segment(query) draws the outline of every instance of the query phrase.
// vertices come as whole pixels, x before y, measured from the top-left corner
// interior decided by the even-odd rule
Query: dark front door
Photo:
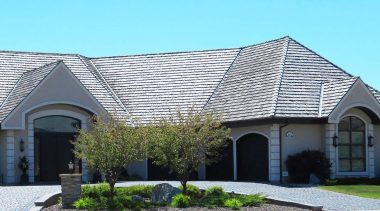
[[[237,142],[237,179],[240,181],[250,181],[265,182],[269,181],[269,168],[268,143],[268,139],[264,136],[259,134],[251,133],[253,134],[248,134],[240,138]]]
[[[209,180],[213,180],[224,181],[233,180],[233,144],[232,140],[228,140],[228,144],[227,146],[223,148],[222,153],[223,157],[216,163],[206,166],[206,179]]]
[[[74,147],[72,143],[74,140],[80,126],[80,121],[71,117],[59,116],[49,116],[37,119],[34,121],[35,167],[35,176],[37,181],[50,182],[55,182],[59,181],[59,174],[66,173],[70,173],[68,167],[69,162],[77,163],[79,166],[79,171],[81,171],[81,162],[75,162],[75,158],[73,152]]]
[[[66,173],[70,173],[68,167],[68,163],[74,161],[73,149],[73,145],[71,142],[74,138],[75,134],[71,133],[55,132],[50,133],[42,133],[38,134],[40,143],[40,181],[59,181],[59,174]]]

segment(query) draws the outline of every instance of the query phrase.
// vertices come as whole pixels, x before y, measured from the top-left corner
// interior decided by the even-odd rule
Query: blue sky
[[[364,81],[380,90],[380,1],[306,0],[275,0],[250,1],[236,0],[194,0],[152,1],[138,0],[134,1],[120,0],[94,1],[77,0],[21,1],[0,1],[0,49],[5,50],[79,53],[89,57],[194,50],[239,47],[282,37],[288,35],[300,42],[354,75],[362,77]]]

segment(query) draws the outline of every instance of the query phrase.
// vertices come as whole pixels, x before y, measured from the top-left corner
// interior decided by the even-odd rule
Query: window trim
[[[348,114],[341,117],[339,122],[337,123],[336,124],[336,134],[339,134],[339,124],[341,120],[347,117],[355,117],[359,119],[363,122],[365,126],[364,133],[364,137],[365,161],[365,171],[357,172],[359,171],[344,171],[344,172],[339,170],[339,149],[338,151],[339,146],[335,148],[336,152],[335,155],[336,155],[335,159],[336,163],[336,175],[339,176],[368,176],[369,174],[369,168],[368,149],[368,139],[367,141],[368,133],[368,125],[367,121],[360,116],[359,116],[355,114]],[[350,141],[351,139],[351,132],[350,134]]]

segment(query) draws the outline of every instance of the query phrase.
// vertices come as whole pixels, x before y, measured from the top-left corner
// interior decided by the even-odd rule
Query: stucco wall
[[[89,94],[80,84],[63,66],[59,66],[57,70],[51,74],[49,80],[44,80],[40,85],[16,111],[5,123],[5,127],[21,127],[22,114],[32,108],[50,102],[55,104],[60,103],[67,102],[68,104],[79,105],[83,107],[83,108],[87,108],[95,113],[102,113],[102,108]]]
[[[270,130],[272,125],[257,125],[253,126],[243,127],[232,128],[231,131],[231,135],[232,139],[236,140],[240,137],[248,133],[252,132],[258,132],[263,134],[268,137],[270,137]]]
[[[287,157],[308,149],[313,150],[319,150],[323,151],[324,149],[323,145],[324,131],[324,125],[320,124],[290,124],[282,129],[282,172],[287,171],[285,162],[286,162]],[[287,132],[293,133],[294,137],[286,137]]]

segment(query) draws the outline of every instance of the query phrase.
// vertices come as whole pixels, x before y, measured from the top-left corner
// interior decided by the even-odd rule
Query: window
[[[361,172],[366,171],[366,154],[365,131],[365,125],[363,121],[356,117],[350,116],[342,119],[338,126],[338,130],[339,144],[338,142],[339,170],[341,172]]]

